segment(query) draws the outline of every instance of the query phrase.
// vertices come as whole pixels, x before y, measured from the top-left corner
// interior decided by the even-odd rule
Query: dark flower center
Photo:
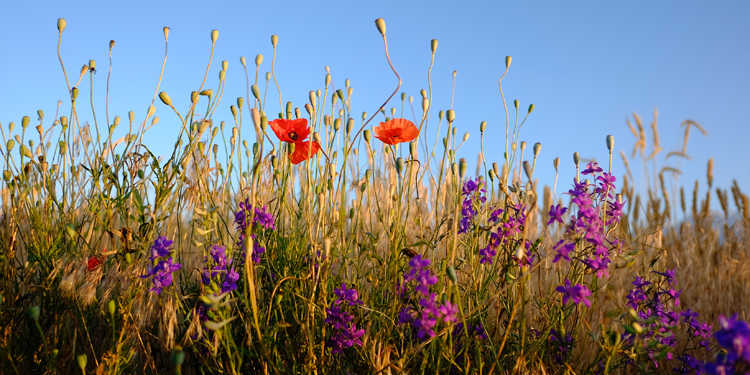
[[[298,137],[297,133],[293,131],[292,131],[288,133],[289,138],[294,141],[296,141]]]

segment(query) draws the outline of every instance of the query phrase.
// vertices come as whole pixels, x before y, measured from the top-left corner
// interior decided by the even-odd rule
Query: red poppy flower
[[[103,258],[99,256],[91,256],[88,258],[87,265],[87,270],[89,271],[93,271],[97,269],[103,262]]]
[[[310,130],[307,124],[307,120],[303,118],[294,120],[278,119],[268,122],[274,132],[281,141],[285,142],[294,143],[303,141],[310,135]]]
[[[293,164],[297,164],[305,160],[314,155],[319,151],[320,147],[319,143],[314,141],[307,141],[295,143],[295,148],[292,154],[290,154],[290,160]]]
[[[415,139],[419,133],[419,129],[409,120],[401,118],[397,118],[385,122],[381,122],[380,125],[374,128],[376,138],[387,144],[391,145],[404,142],[409,142]]]

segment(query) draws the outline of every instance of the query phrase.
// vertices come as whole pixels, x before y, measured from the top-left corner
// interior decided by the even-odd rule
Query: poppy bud
[[[22,121],[21,119],[22,129],[26,129],[30,121],[30,120],[29,116],[23,116]]]
[[[314,110],[312,106],[308,103],[307,102],[304,106],[305,109],[309,116],[313,117]],[[299,115],[296,116],[299,118]]]
[[[528,160],[524,160],[526,161],[523,161],[523,168],[526,175],[529,181],[533,180],[532,179],[533,173],[530,162]]]
[[[290,100],[286,103],[285,110],[287,118],[290,118],[293,111],[293,104]]]
[[[220,81],[224,81],[225,79],[226,74],[226,70],[221,70],[219,73],[219,79]]]
[[[121,121],[121,118],[119,116],[115,116],[113,120],[113,126],[116,127],[118,126]],[[67,119],[64,120],[65,124],[67,125]]]
[[[262,64],[264,57],[262,54],[257,54],[255,58],[255,63],[256,67],[258,67]]]
[[[278,43],[278,36],[274,34],[274,35],[271,36],[271,41],[273,48],[277,48],[276,47]]]
[[[404,168],[404,160],[402,157],[398,157],[395,164],[396,170],[399,175],[401,175]]]
[[[606,138],[606,143],[608,150],[611,153],[613,151],[614,145],[614,137],[611,135],[607,135]]]
[[[41,121],[42,121],[44,117],[44,113],[43,110],[39,109],[38,111],[37,109],[38,120]]]
[[[363,122],[366,120],[367,116],[367,112],[362,112],[362,114],[361,118]]]
[[[251,91],[253,95],[256,100],[260,100],[260,96],[258,86],[255,84],[254,83],[251,87]]]
[[[553,159],[553,166],[556,171],[558,170],[560,159],[561,158],[557,157]]]
[[[488,175],[489,175],[490,181],[494,183],[495,175],[495,174],[494,170],[490,169]]]
[[[480,124],[480,132],[483,133],[485,132],[487,124],[486,121],[482,121]]]
[[[81,69],[80,74],[82,76],[88,72],[89,70],[89,66],[84,64]]]
[[[71,90],[71,98],[74,102],[77,98],[79,93],[79,91],[78,87],[73,87]]]
[[[529,114],[533,112],[534,108],[534,104],[530,104],[528,108],[528,109],[527,113]]]
[[[495,162],[492,163],[492,168],[495,173],[495,175],[499,177],[500,175],[498,166],[499,165]]]
[[[432,39],[430,45],[431,51],[433,54],[435,53],[438,46],[438,40],[436,39]]]
[[[212,148],[212,152],[214,153],[215,156],[218,152],[218,144],[213,144]]]
[[[464,176],[466,171],[467,165],[465,158],[460,158],[459,161],[459,177],[462,179]]]
[[[325,87],[329,87],[331,80],[331,76],[330,74],[326,74],[325,79]]]
[[[234,118],[236,119],[237,115],[237,109],[234,105],[230,105],[230,110]]]
[[[363,136],[364,138],[367,143],[369,144],[371,140],[371,133],[369,129],[365,130],[364,129]]]
[[[87,358],[86,354],[79,354],[76,359],[78,365],[81,370],[81,371],[85,373],[85,369],[87,364]]]
[[[415,160],[418,157],[417,152],[417,147],[418,145],[416,140],[409,143],[409,148],[411,159]]]
[[[212,43],[215,43],[218,38],[219,34],[219,31],[215,29],[214,28],[211,32],[211,39]]]
[[[295,114],[295,118],[297,119],[301,117],[300,114],[301,113],[299,108],[297,107],[296,106],[294,110]]]
[[[228,61],[224,60],[222,62],[222,70],[227,70],[228,68]]]
[[[573,160],[576,167],[579,165],[580,161],[579,153],[578,152],[574,152],[573,155]]]
[[[40,306],[38,305],[34,305],[36,306],[31,306],[28,310],[28,314],[31,319],[35,321],[36,321],[39,319],[40,313]]]
[[[341,118],[336,118],[333,123],[334,130],[338,132],[341,127],[341,122],[342,124]]]
[[[382,18],[377,18],[375,21],[376,27],[383,37],[385,37],[386,33],[386,23],[384,19]]]
[[[406,94],[407,93],[403,92],[401,94],[401,100],[402,102],[406,100]]]
[[[349,134],[353,131],[354,121],[354,119],[350,117],[349,117],[347,121],[346,129],[346,133]]]
[[[247,64],[246,63],[246,58],[243,56],[241,56],[240,59],[241,65],[246,68]]]
[[[115,314],[116,306],[115,302],[114,300],[110,300],[108,303],[108,310],[109,314],[113,316]]]
[[[514,99],[514,102],[513,103],[516,110],[518,110],[520,103],[518,100],[519,99]]]
[[[166,26],[164,27],[163,28],[163,32],[165,41],[167,41],[169,36],[170,28]]]
[[[237,100],[237,105],[240,110],[243,108],[244,104],[244,98],[242,97],[238,97]]]
[[[423,112],[426,112],[429,106],[429,100],[425,97],[423,97],[422,102],[422,106]]]
[[[160,99],[165,105],[170,106],[172,105],[172,103],[171,99],[167,93],[163,91],[159,93],[159,97]]]
[[[115,41],[114,40],[110,40],[109,43],[109,47],[110,53],[111,51],[115,45]]]
[[[506,70],[509,69],[510,66],[512,61],[512,56],[506,56],[505,60]]]
[[[451,109],[450,108],[447,112],[447,114],[446,118],[448,122],[453,122],[455,119],[455,111]]]
[[[179,368],[182,364],[184,362],[185,354],[181,347],[177,346],[172,354],[171,359],[172,363],[174,367]]]
[[[265,76],[265,80],[268,81],[270,81],[271,77],[271,73],[270,72],[266,72]]]
[[[537,158],[541,149],[541,143],[538,142],[534,144],[533,149],[534,158]]]
[[[446,273],[451,281],[455,284],[456,282],[457,284],[457,277],[455,269],[452,265],[448,265],[446,269]]]
[[[57,28],[60,34],[61,33],[62,33],[66,27],[67,23],[65,19],[63,18],[58,18],[57,23]]]
[[[314,141],[320,144],[321,142],[320,136],[318,132],[313,132],[312,136],[313,140]]]
[[[92,59],[90,59],[88,64],[89,68],[92,72],[93,73],[95,71],[96,67],[96,60]]]
[[[466,142],[469,138],[470,134],[469,132],[465,132],[465,133],[463,137],[462,142]]]
[[[315,91],[311,90],[309,92],[309,100],[310,104],[314,107],[316,107],[317,100],[316,98]]]
[[[447,136],[442,138],[442,143],[444,147],[444,149],[447,148],[448,140]]]

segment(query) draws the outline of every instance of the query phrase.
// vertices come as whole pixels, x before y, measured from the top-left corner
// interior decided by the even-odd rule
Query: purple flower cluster
[[[492,212],[489,219],[490,224],[497,225],[496,229],[490,233],[490,237],[487,246],[479,250],[479,255],[481,256],[480,263],[485,264],[492,264],[498,250],[501,246],[506,245],[510,248],[516,248],[519,244],[515,237],[523,232],[526,221],[526,207],[521,204],[507,206],[508,213],[502,209],[497,209]],[[527,243],[523,245],[528,249],[531,245]],[[516,259],[520,263],[524,259]],[[527,257],[527,261],[532,259]]]
[[[610,258],[612,250],[619,248],[619,240],[607,238],[607,226],[618,223],[622,214],[623,202],[615,196],[615,177],[609,173],[603,172],[596,162],[590,162],[587,167],[582,173],[586,176],[592,174],[598,184],[593,186],[586,180],[579,182],[574,181],[574,188],[568,191],[572,198],[570,203],[577,208],[575,213],[569,220],[566,230],[569,240],[564,239],[557,242],[552,249],[556,252],[553,262],[557,262],[562,259],[571,262],[571,253],[576,251],[576,243],[582,243],[580,258],[590,272],[595,273],[598,278],[608,277],[609,273]],[[567,210],[557,205],[550,208],[548,225],[557,222],[564,223],[562,217]]]
[[[719,323],[720,329],[714,333],[714,337],[722,349],[723,349],[714,362],[706,363],[704,367],[705,373],[712,374],[733,374],[739,372],[741,366],[746,372],[750,367],[750,327],[745,321],[739,320],[736,315],[729,318],[722,316],[719,317]]]
[[[557,286],[556,291],[562,294],[563,304],[567,304],[569,300],[572,300],[574,304],[584,303],[587,307],[591,307],[591,302],[586,298],[591,296],[591,292],[586,285],[581,284],[571,285],[571,281],[566,278],[565,285]]]
[[[213,245],[209,251],[210,257],[206,257],[206,265],[201,275],[203,284],[210,287],[214,283],[214,289],[218,289],[214,294],[216,295],[231,292],[237,289],[237,285],[240,275],[235,269],[232,264],[232,259],[227,259],[225,247],[220,245]]]
[[[255,207],[254,212],[248,198],[239,203],[239,209],[235,212],[235,216],[234,220],[236,228],[238,232],[238,238],[237,247],[243,251],[242,259],[244,259],[245,232],[248,226],[247,219],[250,213],[254,213],[253,218],[253,224],[261,228],[268,229],[275,229],[274,218],[272,214],[267,211],[267,207]],[[253,251],[251,255],[252,261],[259,264],[262,255],[266,249],[258,241],[257,235],[253,234]]]
[[[169,240],[165,236],[161,236],[156,239],[152,245],[150,259],[152,266],[146,275],[142,275],[141,278],[152,278],[153,287],[149,290],[160,296],[162,290],[172,284],[173,280],[172,273],[180,269],[182,265],[174,262],[171,255],[171,248],[173,241]]]
[[[681,363],[681,369],[675,369],[679,372],[694,372],[701,367],[701,362],[688,353],[689,349],[701,348],[704,350],[709,348],[709,339],[711,335],[711,326],[698,320],[698,314],[688,309],[681,310],[679,299],[681,292],[675,288],[674,275],[674,269],[664,272],[654,272],[657,276],[657,280],[647,280],[637,276],[633,282],[634,288],[630,290],[627,296],[627,305],[635,311],[642,329],[641,333],[629,333],[624,336],[626,344],[639,351],[643,351],[652,361],[653,367],[658,368],[657,358],[662,352],[667,359],[671,359],[675,357],[676,346],[677,342],[676,333],[682,330],[687,330],[689,344],[682,355],[677,356]],[[637,343],[636,338],[640,339]]]
[[[345,349],[355,345],[362,346],[361,338],[364,334],[364,329],[358,329],[354,321],[354,314],[346,310],[354,306],[364,304],[359,298],[358,293],[355,288],[348,289],[346,284],[342,284],[340,288],[335,288],[334,293],[337,297],[326,310],[327,315],[325,322],[331,326],[333,331],[328,341],[328,345],[332,348],[333,353],[338,353]]]
[[[477,213],[477,203],[480,207],[486,200],[485,193],[487,193],[482,180],[480,176],[476,181],[470,179],[465,182],[462,189],[462,195],[464,198],[461,211],[462,215],[461,221],[460,221],[458,233],[461,234],[465,232],[470,228],[475,216]]]
[[[430,292],[430,287],[438,282],[438,279],[428,268],[431,263],[429,259],[423,258],[418,254],[411,258],[409,263],[410,269],[404,273],[404,283],[399,289],[404,292],[408,289],[407,285],[413,285],[419,299],[417,307],[408,306],[401,309],[399,313],[399,324],[411,324],[416,331],[417,336],[421,341],[436,336],[435,328],[441,320],[448,325],[457,321],[456,315],[458,311],[457,307],[447,300],[440,305],[437,301],[437,294]]]

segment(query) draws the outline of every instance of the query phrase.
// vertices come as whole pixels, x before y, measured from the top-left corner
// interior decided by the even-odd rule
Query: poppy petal
[[[315,155],[319,151],[320,147],[319,143],[314,141],[307,141],[295,143],[295,147],[294,151],[290,155],[290,161],[295,165],[300,163]]]

